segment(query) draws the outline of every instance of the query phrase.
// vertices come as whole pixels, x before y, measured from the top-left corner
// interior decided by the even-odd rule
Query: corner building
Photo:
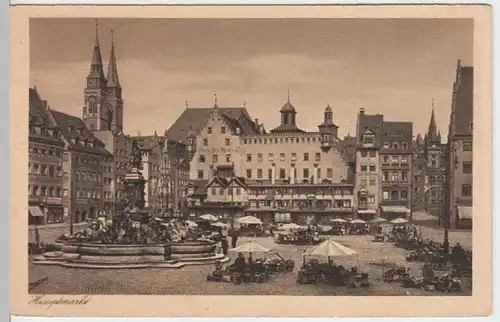
[[[257,120],[252,121],[246,109],[227,109],[214,106],[199,129],[192,127],[186,137],[188,148],[192,152],[190,164],[192,184],[188,197],[195,216],[205,213],[212,213],[229,221],[244,215],[253,215],[268,223],[294,222],[304,224],[327,222],[336,217],[350,216],[353,212],[353,183],[348,183],[349,167],[343,153],[343,143],[338,137],[338,127],[333,121],[333,113],[329,105],[324,112],[323,122],[318,126],[318,132],[306,132],[297,126],[297,113],[289,99],[280,110],[281,124],[268,132]]]

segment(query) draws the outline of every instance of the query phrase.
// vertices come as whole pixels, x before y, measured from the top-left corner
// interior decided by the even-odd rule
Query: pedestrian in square
[[[226,237],[223,237],[221,240],[221,245],[222,251],[225,256],[228,254],[228,246],[229,248],[228,242]]]

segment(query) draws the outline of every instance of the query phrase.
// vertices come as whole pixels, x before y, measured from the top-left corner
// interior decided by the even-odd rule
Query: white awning
[[[361,210],[356,211],[360,214],[376,214],[376,210],[374,209],[364,209],[362,210]]]
[[[407,207],[401,206],[381,206],[382,211],[385,212],[402,213],[409,213],[410,211]]]
[[[36,206],[29,206],[28,209],[29,214],[34,217],[44,217],[44,215],[40,207]]]
[[[458,217],[461,219],[472,219],[472,207],[470,206],[458,206],[457,209]]]

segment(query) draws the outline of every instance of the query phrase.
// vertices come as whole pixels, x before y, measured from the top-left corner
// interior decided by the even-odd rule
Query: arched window
[[[90,114],[97,113],[97,105],[96,98],[94,96],[90,96],[92,97],[89,97],[88,102],[89,112]]]

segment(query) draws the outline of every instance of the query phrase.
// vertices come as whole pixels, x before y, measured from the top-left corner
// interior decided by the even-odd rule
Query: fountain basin
[[[56,264],[67,267],[88,268],[144,268],[149,267],[178,268],[188,265],[199,265],[212,264],[216,261],[220,261],[224,262],[229,260],[225,255],[219,254],[215,254],[216,247],[215,242],[208,240],[198,240],[181,242],[166,244],[154,244],[150,245],[138,244],[108,244],[85,242],[80,242],[61,240],[57,240],[55,246],[59,251],[45,253],[44,255],[35,257],[32,263],[37,264]]]

